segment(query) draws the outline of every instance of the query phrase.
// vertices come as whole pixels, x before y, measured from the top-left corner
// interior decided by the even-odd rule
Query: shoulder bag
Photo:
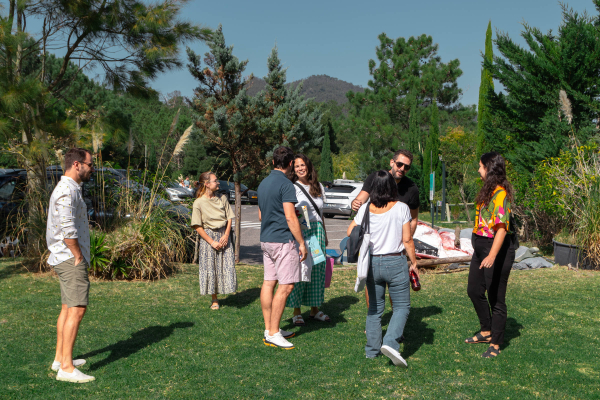
[[[366,207],[365,214],[360,226],[355,226],[352,231],[347,242],[347,259],[349,263],[354,263],[358,262],[359,254],[365,233],[369,231],[369,217],[370,213],[369,208],[370,202],[366,202]]]
[[[303,193],[305,195],[312,205],[316,212],[320,217],[323,225],[325,236],[326,242],[327,240],[327,233],[325,225],[325,221],[321,212],[312,198],[313,197],[309,195],[309,193],[305,190],[306,189],[296,182],[296,183],[293,184],[298,187]]]

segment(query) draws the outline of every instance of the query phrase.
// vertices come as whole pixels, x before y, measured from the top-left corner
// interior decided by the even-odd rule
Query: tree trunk
[[[464,188],[463,184],[460,184],[459,186],[459,190],[465,209],[467,216],[467,217],[469,224],[472,224],[468,207],[465,194],[464,192]]]
[[[236,220],[235,229],[235,259],[236,263],[239,263],[240,257],[241,232],[241,188],[239,178],[234,182],[235,192],[235,216]],[[238,174],[236,173],[233,175],[235,176]]]
[[[195,246],[194,253],[193,261],[194,265],[198,260],[198,258],[199,244],[201,239],[197,231],[194,237],[194,248]]]

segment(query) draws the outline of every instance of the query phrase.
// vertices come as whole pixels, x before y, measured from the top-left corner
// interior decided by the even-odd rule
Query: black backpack
[[[351,233],[347,242],[347,261],[350,263],[357,263],[358,259],[359,252],[362,244],[365,232],[369,231],[369,217],[370,213],[369,208],[369,202],[367,202],[366,207],[365,214],[362,222],[360,226],[358,225],[354,227]]]

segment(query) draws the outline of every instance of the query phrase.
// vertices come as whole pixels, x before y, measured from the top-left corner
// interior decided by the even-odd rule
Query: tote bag
[[[333,272],[334,262],[334,258],[330,257],[326,257],[326,262],[325,279],[325,283],[324,288],[329,288],[330,286]]]
[[[325,256],[320,246],[318,239],[316,235],[311,235],[308,240],[308,244],[310,253],[311,255],[313,264],[317,264],[326,261]]]
[[[365,204],[366,207],[365,214],[362,222],[360,226],[355,226],[352,231],[347,242],[347,261],[350,263],[355,263],[358,261],[359,253],[363,239],[365,233],[369,224],[369,207],[370,201]]]

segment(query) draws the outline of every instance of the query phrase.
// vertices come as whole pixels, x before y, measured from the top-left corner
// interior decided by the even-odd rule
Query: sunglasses
[[[403,166],[405,171],[409,171],[411,167],[411,165],[410,164],[406,164],[398,161],[399,162],[395,162],[396,165],[398,169],[401,169]]]
[[[89,162],[91,163],[83,162],[83,161],[81,162],[77,161],[81,164],[84,164],[91,168],[93,168],[93,163]]]

